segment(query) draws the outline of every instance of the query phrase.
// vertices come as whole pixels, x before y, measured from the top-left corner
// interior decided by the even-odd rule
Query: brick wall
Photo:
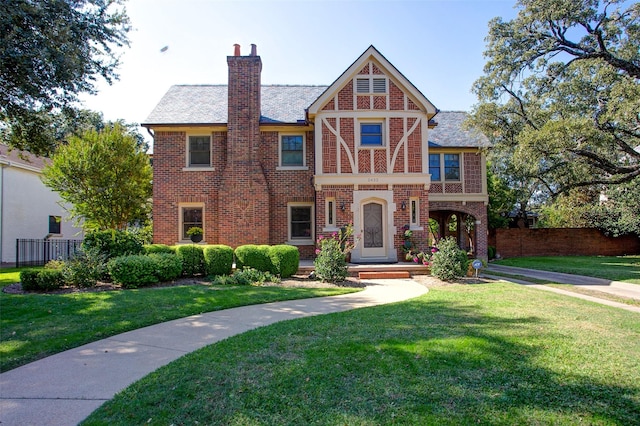
[[[634,254],[640,254],[640,238],[629,235],[615,238],[605,236],[600,230],[588,228],[563,228],[559,229],[496,229],[496,246],[497,252],[502,258],[528,256],[545,256],[582,255],[586,256],[601,255],[612,256]]]

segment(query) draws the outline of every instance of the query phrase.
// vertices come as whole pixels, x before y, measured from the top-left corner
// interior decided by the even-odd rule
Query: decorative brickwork
[[[371,173],[372,167],[371,150],[367,149],[359,149],[358,152],[358,159],[359,173]]]
[[[478,153],[464,153],[464,170],[465,192],[468,193],[482,193],[482,173],[481,162],[482,156]]]
[[[370,65],[368,62],[358,73],[358,75],[366,75],[370,74]]]
[[[374,173],[383,174],[387,173],[387,150],[377,149],[374,152]]]
[[[422,142],[422,134],[421,125],[419,122],[414,131],[410,133],[407,139],[408,146],[408,150],[411,154],[408,159],[408,173],[422,173],[422,152],[421,148]],[[412,118],[408,118],[407,128],[411,129],[415,123],[416,119]]]
[[[404,110],[404,103],[405,95],[400,89],[393,81],[389,81],[389,98],[390,110]]]
[[[380,110],[386,110],[387,108],[387,96],[373,96],[373,109]]]
[[[349,81],[342,90],[338,93],[338,110],[353,110],[353,101],[354,103],[353,96],[353,81]]]
[[[325,106],[323,109],[325,111],[331,111],[335,110],[335,100],[333,97]]]
[[[369,95],[358,95],[357,98],[357,109],[362,110],[367,110],[371,109],[371,96]]]
[[[384,72],[377,67],[376,64],[372,63],[371,64],[371,74],[376,75],[384,75]]]

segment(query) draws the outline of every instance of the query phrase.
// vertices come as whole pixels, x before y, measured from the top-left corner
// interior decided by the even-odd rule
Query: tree
[[[507,182],[496,175],[488,167],[487,174],[487,187],[489,198],[489,203],[487,207],[488,221],[489,228],[495,229],[508,227],[509,222],[508,213],[512,211],[516,203],[516,195],[514,190],[509,187]]]
[[[505,22],[497,17],[490,22],[487,40],[485,74],[475,82],[473,89],[480,101],[474,109],[472,122],[493,140],[494,150],[523,181],[535,179],[541,186],[532,193],[539,196],[543,193],[554,197],[573,188],[604,189],[609,186],[631,181],[640,176],[640,37],[640,4],[621,0],[519,0],[520,11],[514,20]]]
[[[118,76],[115,72],[119,62],[114,49],[128,45],[129,20],[124,10],[116,7],[122,4],[122,0],[14,0],[0,2],[0,129],[2,140],[11,146],[41,155],[47,155],[53,152],[59,141],[51,131],[52,113],[72,114],[78,93],[95,93],[95,82],[100,76],[110,83]]]
[[[80,136],[70,136],[68,144],[60,146],[52,158],[52,162],[43,169],[43,183],[59,193],[63,201],[70,205],[69,210],[71,217],[82,221],[85,228],[91,230],[122,229],[135,220],[142,220],[146,218],[150,207],[152,171],[145,149],[139,142],[140,135],[136,136],[121,123],[109,124],[101,131],[87,130]]]

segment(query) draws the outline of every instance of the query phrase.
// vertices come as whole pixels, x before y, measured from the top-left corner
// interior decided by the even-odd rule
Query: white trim
[[[323,232],[327,232],[334,231],[338,230],[337,224],[337,199],[334,197],[327,197],[325,200],[325,227],[323,227]],[[329,220],[331,217],[332,221]]]
[[[358,149],[385,149],[389,146],[387,139],[388,132],[387,125],[388,121],[383,118],[380,119],[372,117],[358,119],[354,130],[355,134],[355,139],[356,145]],[[375,125],[380,125],[381,139],[381,145],[372,145],[362,144],[361,136],[361,127],[366,124]]]
[[[315,207],[313,202],[288,202],[287,205],[287,239],[286,244],[293,245],[311,245],[315,244],[315,215],[314,211]],[[291,235],[291,207],[310,207],[310,234],[309,238],[298,238],[294,239]]]
[[[373,190],[357,191],[353,191],[353,204],[349,207],[353,213],[354,227],[355,233],[361,236],[363,231],[362,205],[374,201],[383,204],[383,219],[386,229],[385,241],[386,255],[379,257],[371,257],[363,258],[362,253],[362,242],[356,245],[352,253],[352,261],[356,262],[360,261],[369,262],[377,261],[390,262],[397,262],[397,253],[394,244],[394,237],[397,232],[397,229],[393,222],[394,214],[398,207],[393,201],[393,196],[394,192],[391,190]]]
[[[314,183],[317,190],[321,190],[322,185],[412,185],[424,185],[424,190],[429,190],[431,182],[429,174],[422,173],[390,174],[373,174],[355,174],[351,175],[339,174],[316,174],[314,178]]]

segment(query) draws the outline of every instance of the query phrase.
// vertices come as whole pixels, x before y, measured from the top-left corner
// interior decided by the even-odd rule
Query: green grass
[[[0,288],[10,284],[16,283],[20,282],[20,272],[22,268],[2,268],[0,271]],[[33,267],[27,269],[43,269],[40,267]]]
[[[607,279],[614,281],[621,281],[629,283],[640,284],[640,256],[568,256],[546,257],[530,257],[512,258],[495,261],[496,264],[565,273],[589,276]]]
[[[246,305],[347,293],[356,290],[344,288],[324,288],[320,289],[246,286],[234,287],[192,285],[186,286],[86,293],[56,294],[8,294],[0,292],[0,371],[5,371],[62,351],[127,331],[170,320],[211,311]],[[4,269],[0,274],[2,280],[13,280],[5,276]]]
[[[640,315],[629,312],[507,283],[477,285],[451,285],[433,288],[428,294],[406,302],[278,323],[224,340],[178,359],[124,390],[85,420],[87,425],[170,424],[273,425],[374,425],[547,424],[640,425]]]

